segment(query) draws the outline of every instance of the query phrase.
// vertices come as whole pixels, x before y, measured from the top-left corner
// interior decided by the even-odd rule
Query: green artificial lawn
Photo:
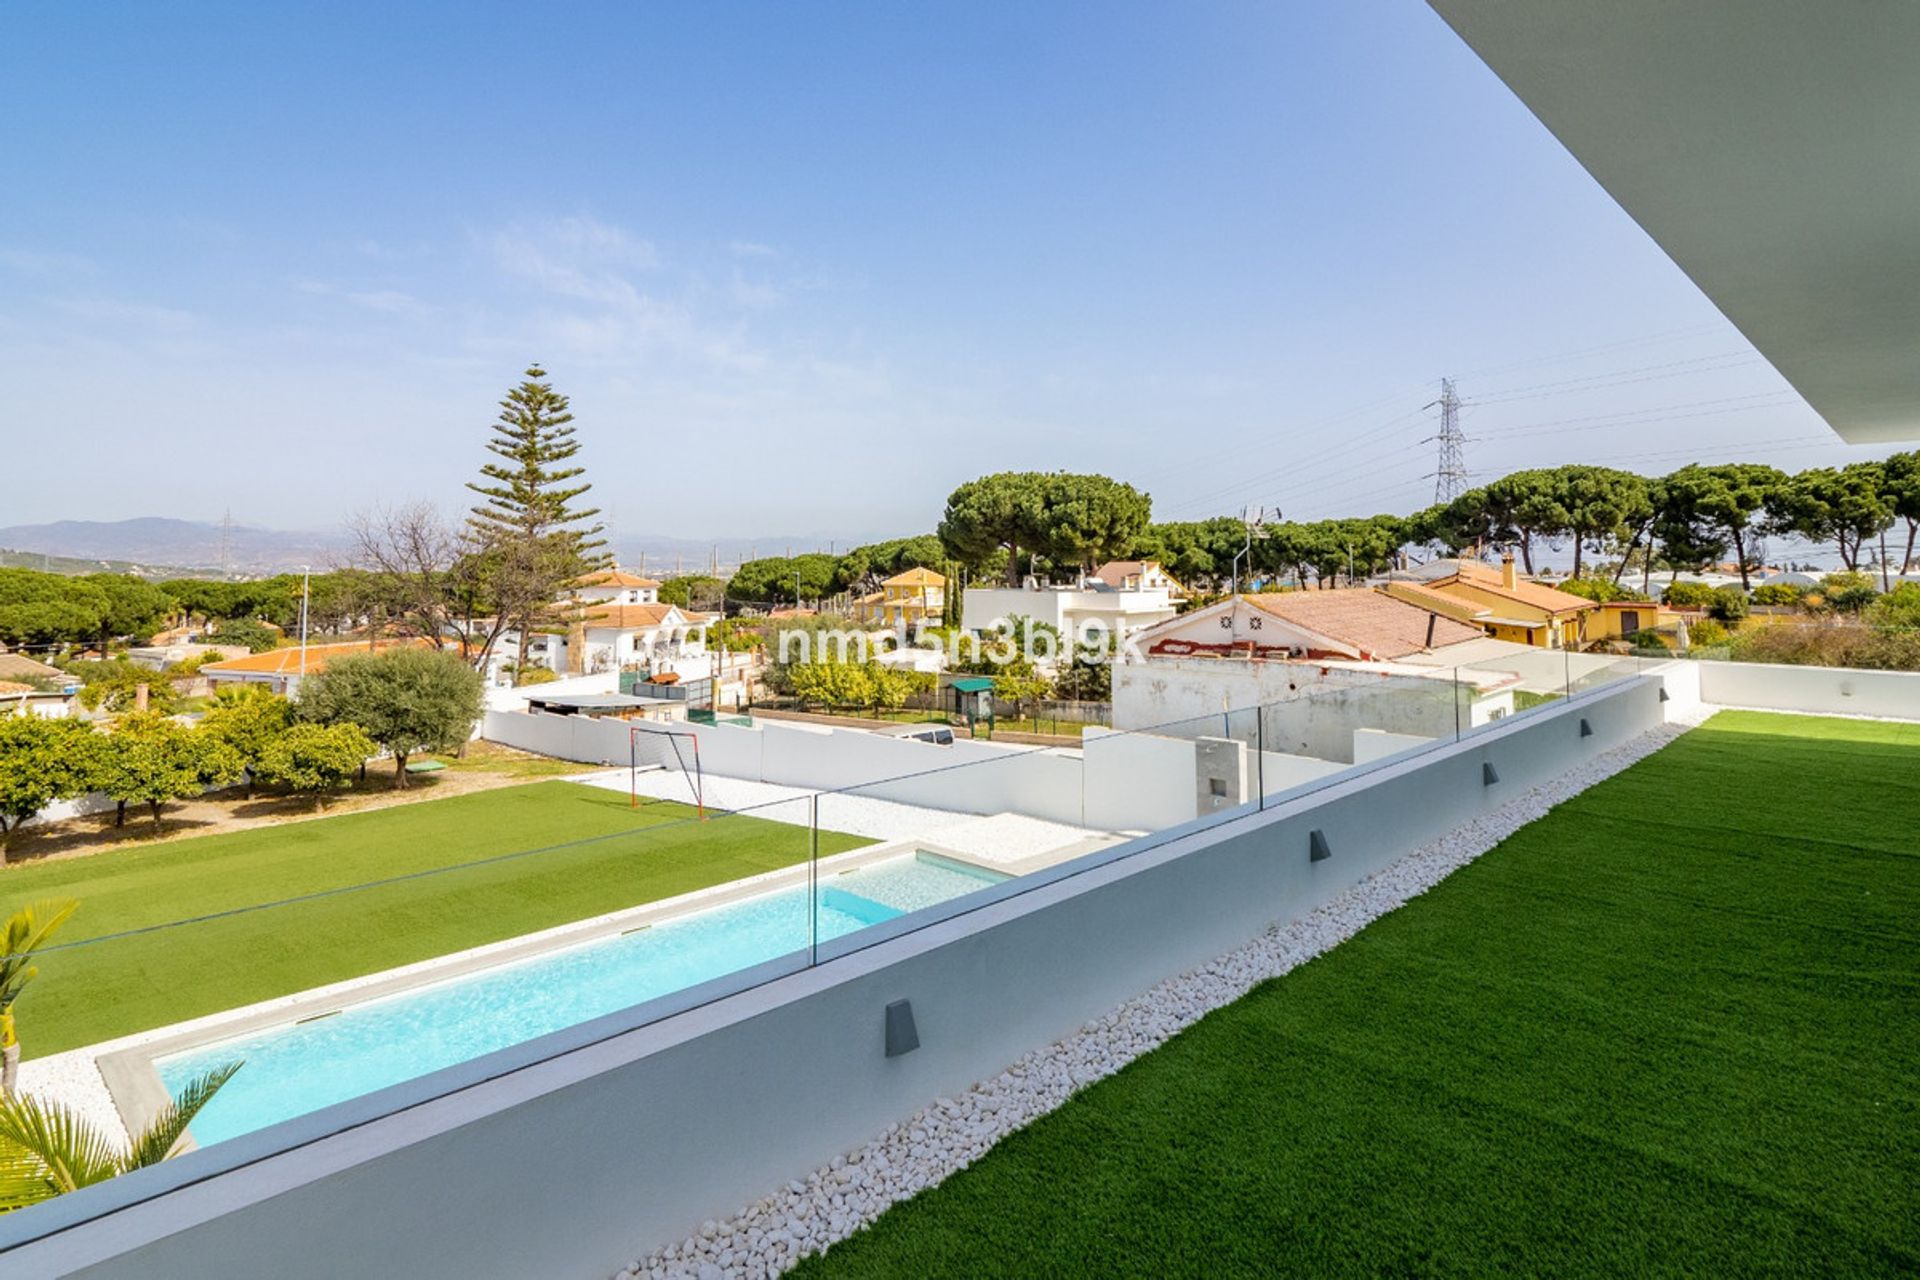
[[[698,823],[690,807],[658,801],[630,811],[627,795],[576,783],[537,782],[440,800],[14,867],[0,874],[0,917],[33,899],[71,897],[82,904],[55,941],[62,944],[444,867],[442,873],[49,952],[16,1007],[24,1056],[39,1056],[511,937],[804,861],[810,849],[807,828],[729,814]],[[819,848],[823,856],[869,843],[857,837],[822,831]],[[526,850],[541,851],[472,868],[458,865]]]
[[[1441,885],[1330,952],[1219,1011],[801,1269],[806,1276],[1191,1276],[1297,1274],[1916,1274],[1920,1267],[1920,727],[1726,712],[1656,755],[1559,807]]]

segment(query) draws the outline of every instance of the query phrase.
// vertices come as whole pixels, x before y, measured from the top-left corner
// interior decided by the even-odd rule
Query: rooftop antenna
[[[1435,475],[1434,501],[1436,505],[1450,503],[1466,491],[1468,478],[1464,455],[1465,438],[1459,426],[1459,411],[1462,402],[1457,395],[1452,378],[1442,377],[1440,398],[1422,408],[1430,408],[1437,404],[1441,409],[1440,431],[1434,439],[1438,441],[1438,459]]]
[[[1256,533],[1264,528],[1268,518],[1268,510],[1264,505],[1252,510],[1243,506],[1240,518],[1245,528],[1245,542],[1242,550],[1234,556],[1231,568],[1230,598],[1238,594],[1239,564],[1243,557],[1248,560],[1249,577],[1251,577],[1251,548]],[[1280,508],[1276,505],[1272,511],[1272,520],[1276,522],[1282,518]]]

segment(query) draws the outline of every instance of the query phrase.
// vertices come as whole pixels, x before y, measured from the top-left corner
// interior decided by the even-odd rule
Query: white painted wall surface
[[[1256,753],[1258,761],[1258,786],[1267,796],[1341,772],[1351,766],[1343,763],[1323,760],[1318,758],[1275,752]]]
[[[411,1280],[610,1275],[630,1260],[801,1175],[943,1094],[960,1090],[1149,987],[1314,908],[1423,842],[1640,733],[1663,718],[1654,680],[1620,685],[1489,728],[1480,735],[1259,813],[1226,817],[945,921],[662,1019],[644,1007],[457,1069],[379,1104],[406,1108],[374,1117],[352,1103],[307,1119],[293,1150],[250,1149],[244,1165],[216,1146],[0,1221],[0,1271],[19,1278],[81,1273],[95,1280],[222,1280],[226,1277],[408,1276]],[[892,1060],[883,1055],[883,1008],[900,998],[912,1000],[921,1048]],[[1324,830],[1334,856],[1309,862],[1308,832]],[[1502,783],[1482,786],[1482,761],[1495,761]]]
[[[1754,707],[1816,713],[1878,716],[1920,720],[1920,673],[1708,661],[1680,664],[1697,668],[1701,699],[1710,704]]]
[[[1423,735],[1395,733],[1377,729],[1359,728],[1353,732],[1352,756],[1354,764],[1366,763],[1386,758],[1406,750],[1432,742],[1433,738]]]

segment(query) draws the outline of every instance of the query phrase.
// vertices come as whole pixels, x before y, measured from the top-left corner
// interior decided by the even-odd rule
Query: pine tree
[[[592,487],[581,480],[585,467],[564,465],[580,450],[567,397],[554,391],[538,364],[528,368],[523,381],[506,395],[486,448],[501,460],[481,466],[482,481],[466,486],[487,500],[470,512],[469,527],[475,541],[488,550],[494,566],[496,604],[517,619],[519,638],[517,668],[524,668],[532,628],[553,614],[563,596],[581,576],[606,563],[601,523],[585,524],[600,512],[572,505]]]

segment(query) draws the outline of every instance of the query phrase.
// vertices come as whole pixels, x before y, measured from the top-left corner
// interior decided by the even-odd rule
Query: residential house
[[[371,644],[364,640],[288,646],[205,664],[199,671],[213,690],[232,685],[260,685],[285,696],[294,696],[304,678],[325,670],[329,662],[345,657],[385,651],[397,647],[427,647],[427,640],[382,640]]]
[[[1219,657],[1317,661],[1329,659],[1381,663],[1479,638],[1481,631],[1436,609],[1419,606],[1370,588],[1329,589],[1236,595],[1133,635],[1133,648],[1146,657]]]
[[[1510,553],[1497,570],[1473,560],[1442,561],[1425,568],[1424,580],[1417,581],[1395,575],[1382,584],[1383,592],[1407,602],[1483,628],[1490,636],[1538,648],[1576,648],[1585,638],[1585,623],[1599,608],[1593,601],[1520,577]]]
[[[1174,618],[1186,591],[1154,562],[1113,561],[1069,587],[1030,582],[1022,588],[971,587],[964,592],[962,624],[969,629],[984,632],[998,629],[1017,616],[1050,625],[1064,636],[1085,637],[1094,632],[1116,635],[1128,635]]]
[[[925,567],[915,567],[884,580],[880,590],[860,597],[853,602],[852,615],[857,623],[872,626],[914,626],[944,616],[947,584],[945,577]]]
[[[566,674],[588,674],[607,671],[669,669],[678,660],[705,659],[707,629],[717,616],[654,601],[642,603],[586,603],[568,626],[564,635],[546,636],[542,652],[546,665]]]
[[[594,603],[628,605],[658,603],[658,590],[661,584],[655,580],[615,568],[609,568],[592,573],[579,580],[574,592],[576,598]]]
[[[1157,560],[1113,560],[1102,564],[1088,576],[1088,584],[1099,583],[1114,591],[1165,590],[1176,600],[1185,598],[1188,592]]]
[[[1180,616],[1132,637],[1131,651],[1113,673],[1113,715],[1117,729],[1196,732],[1247,739],[1270,757],[1268,781],[1303,780],[1327,771],[1327,766],[1372,759],[1512,713],[1522,674],[1498,666],[1468,667],[1463,648],[1483,658],[1487,637],[1476,627],[1368,587],[1238,595]],[[1247,708],[1268,707],[1256,726]]]
[[[81,681],[69,673],[21,654],[0,653],[0,713],[17,710],[48,718],[63,718],[74,714]]]

